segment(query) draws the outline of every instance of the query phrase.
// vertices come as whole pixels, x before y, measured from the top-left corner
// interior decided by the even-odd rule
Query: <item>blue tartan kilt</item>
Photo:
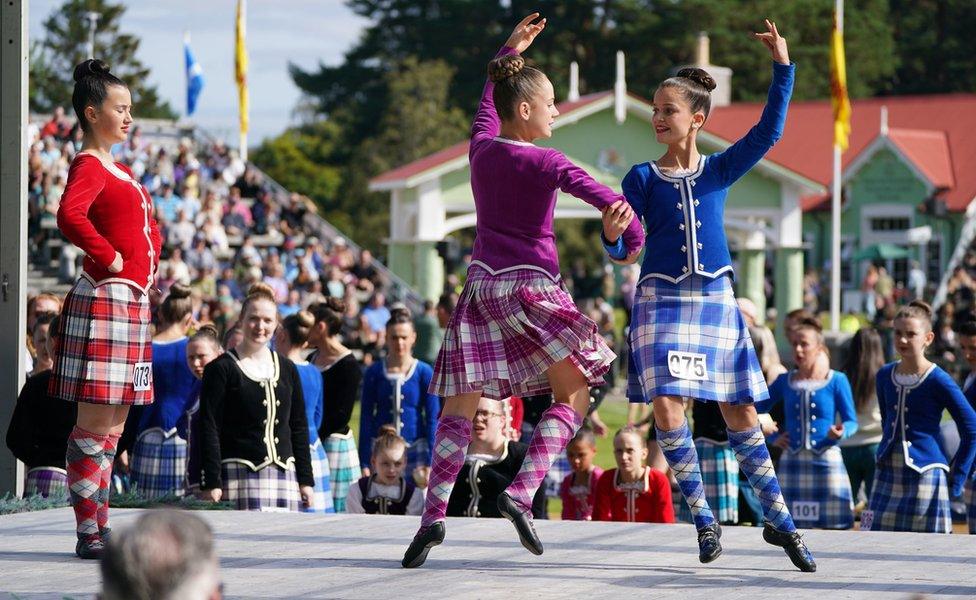
[[[630,330],[630,354],[628,374],[628,399],[632,402],[650,403],[656,396],[671,396],[743,404],[768,399],[768,389],[748,329],[736,302],[729,276],[713,279],[691,276],[676,284],[656,278],[645,279],[637,288]],[[703,356],[705,377],[700,380],[674,376],[668,364],[671,351]]]
[[[843,462],[842,454],[839,447],[834,446],[819,454],[806,449],[794,452],[788,450],[783,452],[776,470],[782,493],[796,525],[801,528],[847,529],[854,526],[854,507],[849,477]]]
[[[28,471],[25,478],[24,498],[39,495],[45,498],[58,497],[68,498],[69,492],[67,474],[66,470],[55,467],[35,467]]]
[[[335,513],[334,502],[330,481],[330,465],[324,447],[317,435],[310,447],[310,451],[314,482],[313,504],[305,508],[305,512],[324,513]]]
[[[694,443],[697,450],[706,499],[716,519],[723,524],[735,524],[738,520],[739,469],[735,454],[727,442],[722,443],[707,439],[696,439]],[[683,496],[679,493],[674,495],[677,517],[679,521],[693,523],[693,517]]]
[[[976,534],[976,491],[973,479],[968,479],[965,486],[965,495],[967,506],[967,521],[969,534]]]
[[[254,471],[246,465],[238,462],[224,462],[222,466],[223,490],[224,494],[223,499],[234,504],[237,510],[269,512],[300,512],[302,504],[298,481],[294,468],[283,469],[273,464]]]
[[[325,449],[329,462],[330,470],[330,480],[333,496],[335,512],[340,513],[345,512],[346,498],[350,485],[355,484],[362,476],[355,439],[351,431],[345,434],[332,434],[324,441]]]
[[[920,473],[906,466],[903,452],[896,449],[879,461],[868,509],[861,514],[862,529],[876,531],[890,531],[932,533],[952,533],[951,513],[946,472],[939,467]]]
[[[186,488],[186,474],[188,450],[187,442],[177,434],[175,428],[169,432],[164,432],[161,428],[153,427],[139,434],[133,447],[130,468],[131,481],[139,495],[147,499],[154,499],[166,496],[183,496]]]

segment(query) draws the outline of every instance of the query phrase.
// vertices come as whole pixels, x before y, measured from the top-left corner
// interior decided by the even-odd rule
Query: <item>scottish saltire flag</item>
[[[190,38],[188,32],[184,37],[184,46],[187,92],[187,106],[186,113],[189,117],[195,112],[197,101],[205,82],[203,74],[202,68],[195,58],[190,46]]]

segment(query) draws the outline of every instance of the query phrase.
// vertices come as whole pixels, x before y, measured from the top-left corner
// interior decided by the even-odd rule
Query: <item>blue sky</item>
[[[119,29],[142,38],[137,57],[151,69],[151,81],[176,110],[182,113],[185,109],[185,84],[182,44],[184,30],[190,32],[192,48],[204,71],[206,85],[199,100],[193,120],[236,145],[237,102],[233,71],[234,24],[236,0],[167,0],[161,3],[142,0],[120,0],[127,7]],[[335,65],[341,63],[344,53],[354,45],[367,23],[347,9],[342,0],[249,0],[247,26],[249,57],[250,105],[250,145],[280,132],[291,122],[292,112],[300,95],[287,72],[287,64],[291,62],[311,70],[321,63]],[[62,0],[29,0],[29,34],[32,39],[43,35],[43,22],[52,11],[62,4]]]

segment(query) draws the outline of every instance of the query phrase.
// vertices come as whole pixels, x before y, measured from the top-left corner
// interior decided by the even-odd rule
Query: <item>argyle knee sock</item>
[[[116,434],[109,434],[106,438],[104,446],[104,453],[103,468],[99,493],[99,500],[97,514],[97,521],[99,530],[102,531],[108,528],[109,501],[110,497],[114,462],[116,455],[116,450],[120,435]]]
[[[421,527],[427,527],[438,521],[444,521],[446,514],[447,504],[459,472],[464,463],[466,450],[472,435],[472,422],[460,416],[450,415],[441,418],[436,429],[431,469],[429,477],[424,510],[421,521]]]
[[[534,495],[557,457],[562,453],[581,425],[583,420],[569,404],[555,403],[543,412],[535,429],[522,465],[516,477],[506,490],[516,503],[527,511],[531,508]]]
[[[105,436],[86,431],[76,426],[69,436],[66,454],[66,462],[69,492],[76,519],[77,531],[79,535],[90,535],[98,533],[97,513],[99,503],[104,457]]]
[[[762,506],[766,521],[776,529],[787,532],[794,532],[796,528],[781,491],[761,429],[757,426],[740,432],[727,430],[730,444],[742,470],[756,494]]]
[[[714,516],[708,504],[705,494],[698,455],[686,420],[680,427],[667,431],[656,428],[657,441],[671,469],[693,517],[696,528],[700,529],[715,522]]]

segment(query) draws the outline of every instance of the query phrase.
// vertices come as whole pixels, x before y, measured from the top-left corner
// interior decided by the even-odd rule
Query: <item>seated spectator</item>
[[[644,465],[648,455],[644,437],[635,426],[627,426],[617,432],[614,439],[614,457],[618,467],[604,472],[598,482],[594,509],[592,517],[594,521],[614,521],[660,523],[674,523],[675,519],[670,484],[666,476],[661,472]]]
[[[407,442],[397,434],[394,426],[384,425],[372,443],[372,450],[370,462],[370,475],[360,478],[356,484],[350,486],[346,497],[345,508],[346,512],[354,514],[378,514],[419,515],[423,513],[425,486],[417,485],[416,478],[427,479],[422,475],[424,471],[417,471],[415,475],[405,477]]]
[[[292,193],[287,204],[281,210],[281,220],[280,224],[283,232],[287,235],[294,235],[302,230],[305,216],[308,210],[300,194]]]
[[[167,228],[167,244],[171,246],[178,247],[185,251],[190,248],[197,233],[197,229],[188,217],[185,211],[182,208],[177,210],[175,222],[171,223]]]
[[[385,295],[380,292],[376,292],[370,300],[368,305],[362,310],[362,316],[368,326],[370,331],[378,338],[376,341],[377,345],[383,345],[382,335],[385,330],[386,325],[390,318],[390,311],[386,305]]]
[[[50,120],[46,122],[40,131],[39,135],[41,139],[46,138],[53,138],[57,140],[66,140],[72,127],[65,117],[65,112],[63,107],[57,105]]]
[[[363,249],[360,253],[360,259],[351,270],[352,274],[358,279],[363,279],[368,280],[374,284],[374,286],[379,284],[379,272],[373,264],[373,258],[372,254],[369,250]]]
[[[182,208],[183,201],[178,195],[174,194],[172,183],[164,181],[161,187],[160,194],[153,199],[153,203],[156,210],[157,219],[164,223],[175,223],[177,214]]]
[[[101,564],[102,585],[101,600],[218,600],[223,597],[219,571],[219,563],[214,548],[212,530],[202,519],[187,512],[171,510],[152,510],[142,513],[134,524],[119,531],[107,545]]]
[[[193,238],[192,246],[187,249],[185,257],[186,264],[194,271],[199,272],[205,270],[216,271],[218,265],[214,254],[208,246],[206,238],[203,234],[197,233]]]

